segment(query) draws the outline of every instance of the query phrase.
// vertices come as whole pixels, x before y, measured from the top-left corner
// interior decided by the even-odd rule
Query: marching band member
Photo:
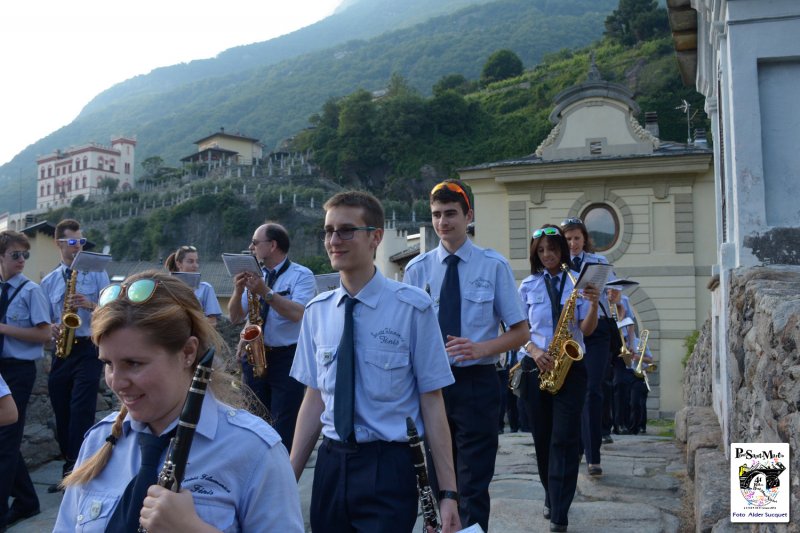
[[[540,389],[540,373],[553,369],[554,359],[548,351],[564,306],[573,291],[573,283],[567,273],[561,271],[561,265],[569,261],[569,247],[557,226],[545,225],[532,233],[529,251],[531,274],[522,281],[519,291],[530,325],[530,338],[521,351],[524,384],[523,393],[533,434],[540,480],[545,490],[544,517],[551,520],[550,531],[567,531],[569,509],[576,489],[581,449],[580,421],[586,396],[587,373],[585,359],[572,363],[563,385],[556,394]],[[577,298],[574,317],[576,322],[570,325],[570,335],[582,348],[585,335],[591,334],[597,324],[598,290],[591,286],[583,290],[583,298]]]
[[[211,346],[224,351],[224,342],[210,325],[192,290],[184,282],[154,270],[132,276],[122,285],[111,285],[102,292],[92,327],[92,338],[98,346],[106,381],[121,403],[121,410],[105,418],[88,432],[73,472],[62,482],[67,487],[53,531],[136,531],[140,524],[149,532],[264,531],[304,531],[298,492],[286,451],[277,433],[263,420],[242,409],[247,403],[231,377],[217,370],[212,375],[191,447],[182,490],[178,494],[155,484],[172,430],[176,427],[199,357]]]
[[[196,247],[189,245],[185,245],[179,247],[176,251],[170,254],[165,261],[164,266],[170,272],[200,272],[200,266],[198,253]],[[202,281],[194,292],[202,306],[204,313],[212,326],[216,326],[218,318],[222,315],[222,311],[214,289],[209,283]]]

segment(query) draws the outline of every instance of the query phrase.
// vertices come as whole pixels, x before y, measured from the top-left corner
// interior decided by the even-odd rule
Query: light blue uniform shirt
[[[316,295],[316,285],[313,273],[308,268],[292,261],[290,266],[278,277],[272,288],[274,292],[278,293],[287,298],[304,306]],[[263,327],[264,344],[268,346],[287,346],[297,343],[300,332],[301,322],[294,322],[282,316],[270,307],[268,311],[266,323]],[[244,290],[241,300],[242,308],[246,315],[248,311],[247,295],[248,291]],[[269,269],[263,268],[262,278],[266,279]],[[285,261],[275,266],[275,271],[279,271]]]
[[[62,317],[64,296],[66,291],[65,271],[67,266],[62,263],[42,279],[42,289],[49,299],[50,305],[50,320],[54,323],[60,323]],[[108,275],[105,271],[101,272],[78,272],[76,286],[76,293],[83,295],[96,304],[99,299],[99,294],[110,282]],[[75,332],[75,337],[89,337],[91,333],[91,309],[80,308],[76,311],[81,319],[81,325]]]
[[[182,487],[192,492],[196,512],[203,521],[225,532],[284,531],[302,533],[304,529],[298,489],[285,447],[280,442],[280,437],[266,422],[245,411],[234,409],[218,401],[209,393],[204,398],[203,407],[192,445]],[[68,488],[64,495],[53,532],[79,531],[86,532],[103,532],[128,483],[138,471],[142,456],[137,441],[137,432],[149,432],[145,425],[131,419],[129,414],[124,421],[122,435],[113,449],[109,462],[100,475],[85,485]],[[77,465],[81,464],[101,447],[110,433],[116,412],[96,424],[87,434],[80,450]],[[178,424],[176,419],[165,432]]]
[[[555,324],[553,320],[551,304],[546,285],[548,276],[543,273],[538,273],[526,277],[522,282],[519,289],[519,296],[526,310],[529,323],[531,327],[531,340],[539,349],[546,350],[553,338]],[[579,297],[576,302],[575,321],[568,327],[574,340],[580,344],[581,348],[585,350],[583,335],[578,323],[587,316],[591,304],[586,300]],[[571,280],[567,277],[561,298],[562,310],[567,301],[574,286]],[[560,281],[566,274],[562,272],[558,276],[560,287]]]
[[[22,328],[27,328],[50,323],[50,313],[48,303],[40,286],[31,281],[27,277],[20,273],[8,280],[10,286],[8,294],[9,298],[25,280],[29,280],[19,291],[10,303],[3,323]],[[2,358],[12,358],[22,360],[35,360],[43,357],[43,344],[23,341],[10,335],[6,335],[2,354]]]
[[[418,395],[440,389],[454,382],[430,297],[421,290],[386,278],[378,270],[355,297],[358,301],[353,310],[356,365],[354,428],[357,443],[380,440],[407,442],[406,416],[413,418],[422,436],[424,431]],[[341,286],[335,290],[320,294],[306,306],[299,341],[290,375],[298,381],[320,391],[325,407],[321,417],[323,435],[335,440],[341,440],[334,427],[333,408],[337,366],[337,353],[344,326],[344,311],[343,300],[348,292]]]
[[[455,253],[460,259],[458,267],[461,296],[461,336],[471,339],[474,343],[497,338],[501,320],[510,327],[526,319],[518,298],[513,273],[507,260],[494,250],[481,248],[468,239]],[[437,315],[439,307],[439,297],[447,266],[444,260],[450,254],[441,243],[437,248],[413,259],[405,269],[404,282],[426,290],[431,295]],[[494,364],[500,359],[499,355],[475,360],[456,362],[453,356],[449,359],[452,366],[470,366],[478,364]]]
[[[7,384],[2,377],[2,375],[0,375],[0,398],[4,397],[11,394],[10,388],[9,388]]]
[[[593,263],[610,264],[605,256],[599,254],[586,252],[582,252],[576,256],[571,256],[570,261],[570,268],[573,269],[572,260],[576,257],[581,257],[582,263]],[[607,316],[610,318],[610,308],[605,289],[598,287],[598,289],[602,289],[599,300],[598,312],[600,317]],[[616,274],[612,271],[609,275],[608,281],[616,278]]]
[[[209,283],[201,281],[198,287],[195,291],[195,294],[203,309],[205,315],[209,317],[213,316],[218,317],[223,314],[213,287]]]

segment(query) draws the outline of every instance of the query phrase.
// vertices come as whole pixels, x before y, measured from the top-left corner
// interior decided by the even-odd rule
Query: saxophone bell
[[[266,363],[265,350],[263,340],[262,328],[258,325],[254,324],[247,324],[240,333],[240,339],[245,342],[244,349],[247,355],[247,362],[253,366],[253,371],[254,377],[262,377],[266,371]]]

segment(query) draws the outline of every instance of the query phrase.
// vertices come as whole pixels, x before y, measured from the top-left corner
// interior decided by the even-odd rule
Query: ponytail
[[[111,433],[101,448],[92,456],[75,469],[66,477],[60,483],[61,487],[68,487],[86,484],[98,476],[103,470],[110,459],[113,448],[122,435],[122,425],[127,413],[127,409],[123,404],[111,428]]]

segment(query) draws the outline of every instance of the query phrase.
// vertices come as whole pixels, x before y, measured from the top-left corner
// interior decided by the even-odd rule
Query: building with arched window
[[[126,190],[134,186],[135,138],[116,137],[111,139],[111,145],[107,146],[91,143],[64,151],[60,150],[37,159],[37,210],[67,205],[78,195],[82,195],[86,198],[102,193],[107,180],[116,180],[117,190]]]

